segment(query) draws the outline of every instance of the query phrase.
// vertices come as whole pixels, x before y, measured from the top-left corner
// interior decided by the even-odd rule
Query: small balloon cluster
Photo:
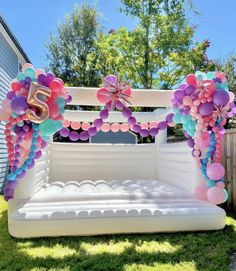
[[[2,108],[0,111],[0,120],[6,122],[5,128],[5,135],[7,144],[10,169],[10,173],[7,177],[7,183],[3,193],[6,201],[14,197],[14,190],[18,182],[25,176],[27,169],[33,168],[35,164],[35,159],[39,159],[42,154],[41,149],[45,148],[52,135],[61,129],[63,121],[64,105],[72,99],[67,93],[62,80],[56,77],[51,73],[46,73],[40,69],[36,69],[29,63],[23,65],[22,70],[11,83],[11,88],[2,104]]]
[[[127,123],[132,127],[131,130],[136,133],[143,137],[152,136],[156,136],[161,130],[165,130],[169,126],[174,125],[172,119],[174,115],[173,113],[168,114],[165,120],[160,122],[154,127],[144,127],[138,123],[135,117],[133,116],[132,111],[126,104],[130,104],[129,99],[131,96],[131,90],[129,86],[126,82],[122,81],[120,82],[117,76],[113,75],[109,75],[104,78],[103,83],[103,87],[98,90],[97,95],[98,100],[102,103],[105,104],[105,108],[101,110],[99,114],[99,118],[95,119],[90,126],[87,131],[78,132],[76,131],[70,131],[67,127],[63,127],[60,131],[60,135],[63,137],[68,137],[68,135],[73,142],[79,140],[85,141],[96,134],[102,127],[106,123],[103,121],[109,117],[109,112],[115,108],[120,111],[121,111],[123,116],[127,119]]]
[[[236,112],[234,102],[234,94],[228,90],[224,73],[220,72],[211,72],[205,73],[197,71],[195,74],[191,74],[186,77],[185,83],[181,84],[174,94],[172,101],[175,114],[172,120],[176,123],[182,123],[184,132],[188,140],[188,144],[192,149],[192,154],[203,174],[206,183],[200,185],[195,189],[195,194],[198,199],[207,200],[212,203],[216,204],[220,204],[226,201],[228,197],[227,191],[225,189],[224,177],[225,171],[221,161],[221,150],[222,140],[224,133],[224,125],[228,116],[233,116]]]

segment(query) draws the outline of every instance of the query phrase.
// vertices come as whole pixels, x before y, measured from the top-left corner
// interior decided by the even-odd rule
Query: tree
[[[130,80],[133,87],[146,88],[170,88],[177,84],[182,76],[194,71],[198,68],[200,69],[208,64],[205,57],[206,49],[209,45],[208,40],[198,44],[193,42],[193,37],[196,27],[190,26],[185,15],[183,1],[169,0],[121,0],[124,4],[123,10],[127,15],[135,17],[138,21],[138,25],[132,32],[123,27],[117,30],[110,31],[108,35],[101,35],[98,41],[98,46],[101,50],[99,56],[106,61],[105,66],[117,71],[121,75],[126,75]]]
[[[96,44],[101,27],[99,22],[99,18],[97,10],[85,3],[80,7],[75,7],[71,14],[67,15],[64,22],[58,25],[56,34],[51,33],[49,41],[46,45],[48,50],[47,56],[48,62],[48,69],[52,70],[55,74],[63,79],[67,83],[73,86],[97,86],[100,82],[100,74],[98,74],[94,68],[96,64],[97,58],[94,53]]]

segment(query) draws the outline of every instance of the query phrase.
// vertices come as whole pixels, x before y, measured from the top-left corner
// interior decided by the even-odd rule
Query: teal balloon
[[[207,78],[212,80],[213,78],[214,80],[215,74],[214,76],[214,72],[207,72]]]
[[[63,98],[59,97],[57,97],[56,102],[57,103],[59,107],[64,107],[65,105],[65,100]]]
[[[216,185],[215,181],[211,180],[208,180],[207,182],[207,186],[210,187],[214,187]]]
[[[55,121],[56,131],[56,132],[60,130],[63,126],[62,122],[60,121]]]
[[[22,73],[20,73],[22,72],[18,73],[16,78],[17,80],[17,81],[21,82],[19,81],[24,80],[26,76]]]
[[[39,129],[41,133],[41,135],[46,136],[52,136],[57,130],[57,124],[56,126],[55,121],[49,118],[49,119],[46,120],[39,125]]]
[[[50,140],[50,136],[44,136],[42,135],[41,137],[44,141],[49,142]]]
[[[65,111],[65,108],[63,107],[60,108],[60,113],[63,115]]]
[[[176,124],[181,123],[181,116],[177,113],[176,113],[173,118],[173,122],[176,123]]]
[[[17,118],[17,113],[16,115],[13,111],[11,115],[13,118]]]
[[[30,67],[29,67],[27,68],[26,68],[24,72],[26,78],[27,77],[31,77],[29,78],[34,79],[36,73],[34,69]]]

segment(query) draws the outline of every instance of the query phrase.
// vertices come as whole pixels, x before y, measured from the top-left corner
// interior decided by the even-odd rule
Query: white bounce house
[[[40,159],[36,160],[35,167],[27,171],[26,176],[20,180],[15,189],[14,198],[9,200],[8,217],[9,233],[15,237],[23,238],[51,236],[90,235],[129,233],[168,232],[210,230],[222,229],[225,225],[225,210],[205,200],[199,200],[194,197],[194,189],[204,181],[202,175],[191,154],[191,150],[185,142],[175,143],[167,143],[166,129],[155,138],[155,143],[147,144],[118,144],[58,143],[51,141],[48,145]],[[151,112],[139,112],[133,113],[138,122],[160,121],[171,108],[171,98],[174,91],[132,90],[131,106],[136,106],[162,108]],[[97,88],[67,88],[73,98],[71,104],[78,105],[101,105],[96,96]],[[65,111],[64,118],[70,121],[77,120],[91,122],[98,116],[99,112],[83,111]],[[125,122],[125,119],[120,112],[111,112],[106,122]]]

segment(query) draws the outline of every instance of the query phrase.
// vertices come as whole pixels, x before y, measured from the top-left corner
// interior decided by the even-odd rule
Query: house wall
[[[7,93],[9,90],[11,80],[16,77],[18,72],[18,68],[19,62],[23,63],[14,50],[10,45],[9,41],[5,37],[3,31],[0,31],[0,108],[2,102],[5,98]],[[7,150],[4,133],[5,122],[0,122],[0,192],[1,194],[6,180],[6,176],[8,172],[8,165]]]

